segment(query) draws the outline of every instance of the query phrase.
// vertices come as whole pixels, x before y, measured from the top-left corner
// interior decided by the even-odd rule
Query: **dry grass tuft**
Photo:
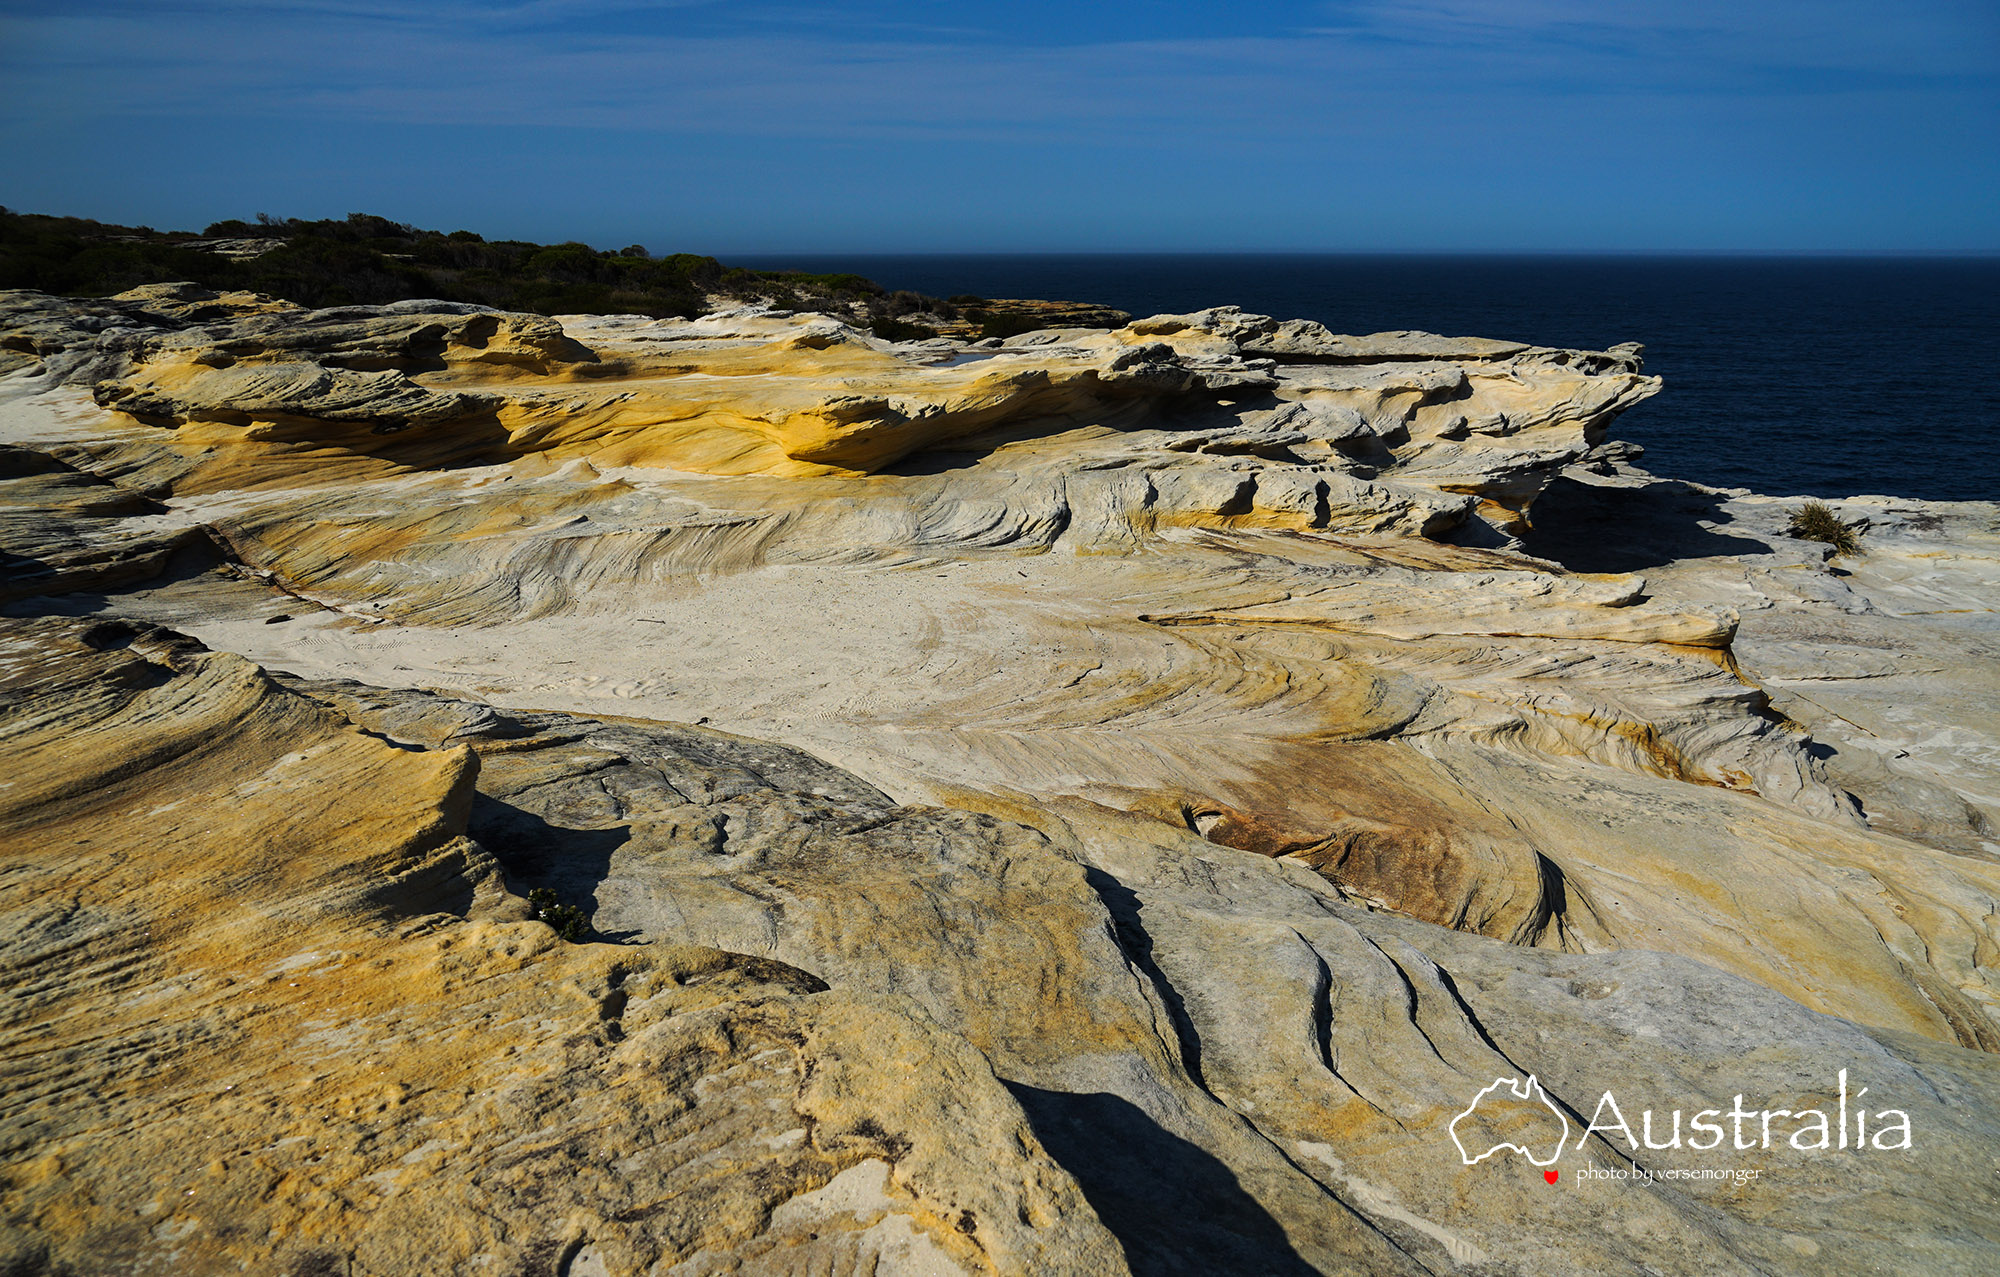
[[[1834,547],[1837,556],[1859,556],[1864,553],[1854,527],[1840,520],[1830,507],[1819,501],[1810,501],[1792,514],[1787,527],[1788,534],[1796,538],[1821,542]]]

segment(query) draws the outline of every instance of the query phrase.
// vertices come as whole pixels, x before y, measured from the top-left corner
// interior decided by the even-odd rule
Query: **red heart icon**
[[[1545,1181],[1551,1184],[1556,1183],[1559,1177],[1559,1171],[1552,1169],[1544,1172]]]

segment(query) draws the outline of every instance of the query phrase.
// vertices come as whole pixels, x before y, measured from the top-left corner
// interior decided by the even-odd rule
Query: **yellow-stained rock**
[[[567,945],[504,889],[491,857],[463,835],[477,766],[469,749],[403,750],[274,685],[254,666],[150,627],[48,621],[7,625],[0,649],[0,748],[10,780],[0,792],[0,895],[9,979],[0,1240],[10,1265],[101,1273],[267,1271],[451,1272],[568,1263],[586,1249],[610,1272],[779,1262],[845,1272],[1121,1272],[1122,1258],[976,1050],[885,1005],[847,996],[784,964],[703,947]]]
[[[310,313],[270,299],[160,285],[104,301],[1,296],[0,606],[16,617],[0,641],[0,897],[11,990],[0,1190],[8,1263],[100,1270],[739,1272],[1984,1272],[1993,1269],[2000,1030],[2000,706],[1986,630],[2000,573],[1991,509],[1856,499],[1870,554],[1839,569],[1783,534],[1783,502],[1656,481],[1603,441],[1613,416],[1659,389],[1630,346],[1592,353],[1403,332],[1356,337],[1226,309],[978,343],[888,343],[828,319],[752,308],[690,321],[502,315],[440,302]],[[1603,1131],[1569,1148],[1557,1187],[1524,1163],[1460,1161],[1449,1124],[1495,1078],[1531,1075],[1580,1128],[1607,1088],[1632,1107],[1824,1106],[1840,1069],[1913,1123],[1910,1150],[1641,1149]],[[1579,1177],[1637,1162],[1713,1172],[1711,1180],[1600,1193]],[[560,944],[520,894],[537,888],[578,913],[590,943]]]

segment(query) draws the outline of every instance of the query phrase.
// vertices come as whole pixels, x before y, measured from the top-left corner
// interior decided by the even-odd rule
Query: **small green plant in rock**
[[[582,940],[589,930],[587,919],[583,911],[575,906],[558,903],[555,893],[549,888],[535,888],[530,890],[527,897],[536,918],[550,925],[561,939],[574,943]]]
[[[1832,509],[1822,502],[1809,501],[1790,516],[1787,531],[1791,537],[1821,542],[1834,547],[1837,556],[1860,556],[1863,552],[1855,528],[1839,519]]]

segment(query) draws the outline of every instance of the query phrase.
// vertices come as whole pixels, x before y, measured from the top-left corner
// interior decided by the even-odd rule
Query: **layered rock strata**
[[[1653,479],[1605,433],[1615,415],[1658,390],[1632,346],[1591,353],[1403,332],[1356,338],[1225,309],[982,343],[891,344],[822,317],[747,310],[694,321],[515,316],[426,302],[323,312],[169,285],[92,303],[13,293],[0,302],[0,601],[9,615],[0,656],[0,894],[12,980],[0,1209],[8,1264],[61,1271],[1042,1272],[1987,1272],[1999,1259],[2000,1053],[2000,689],[1990,648],[2000,542],[1992,506],[1845,501],[1870,553],[1839,562],[1782,535],[1785,503]],[[1569,1134],[1556,1183],[1515,1153],[1465,1163],[1453,1123],[1495,1079],[1533,1077]],[[1909,1148],[1806,1146],[1790,1115],[1841,1105],[1841,1073],[1909,1125]],[[1637,1111],[1724,1112],[1747,1096],[1777,1140],[1642,1145]],[[588,924],[576,945],[533,916],[553,898]],[[1635,1138],[1592,1124],[1607,1089],[1628,1108]],[[1478,1129],[1532,1142],[1521,1111]]]

